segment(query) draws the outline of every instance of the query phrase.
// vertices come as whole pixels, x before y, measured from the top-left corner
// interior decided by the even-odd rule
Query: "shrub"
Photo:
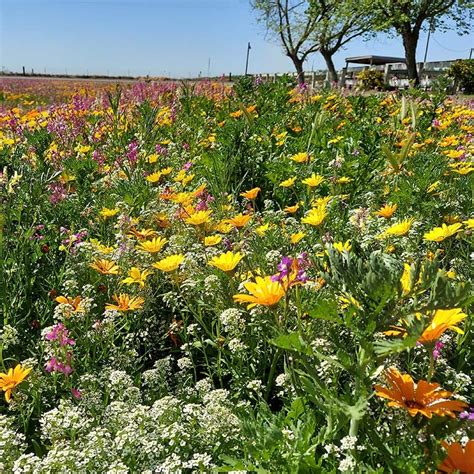
[[[360,90],[365,90],[384,89],[384,76],[382,71],[373,69],[365,69],[357,75],[357,88]]]
[[[454,79],[455,85],[465,93],[470,94],[474,93],[474,60],[470,59],[468,60],[457,60],[451,67],[448,72],[448,75]]]

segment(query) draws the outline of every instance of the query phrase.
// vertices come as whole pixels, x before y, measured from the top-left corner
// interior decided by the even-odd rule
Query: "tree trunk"
[[[332,59],[332,55],[329,51],[322,49],[320,51],[326,63],[328,71],[328,78],[331,83],[332,84],[336,83],[337,85],[338,79],[338,75]]]
[[[413,81],[413,84],[416,88],[419,84],[419,77],[417,69],[416,58],[416,52],[419,35],[419,31],[408,29],[406,29],[402,34],[404,48],[405,50],[405,56],[407,64],[408,78],[411,81]]]
[[[303,66],[303,61],[299,57],[295,55],[296,56],[290,56],[291,59],[295,67],[297,74],[298,85],[299,84],[304,84],[305,82]]]

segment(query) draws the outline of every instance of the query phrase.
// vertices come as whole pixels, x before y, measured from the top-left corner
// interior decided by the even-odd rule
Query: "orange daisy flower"
[[[84,312],[84,309],[81,304],[81,296],[76,296],[75,298],[69,297],[59,296],[54,300],[58,303],[62,304],[69,305],[73,308],[73,312]]]
[[[11,368],[5,373],[0,373],[0,390],[3,390],[5,393],[5,400],[9,403],[11,399],[12,393],[16,386],[23,382],[23,381],[31,371],[33,369],[22,366],[22,364],[16,364],[15,368]]]
[[[452,309],[448,309],[442,310],[442,309],[435,311],[433,318],[429,326],[424,331],[418,341],[421,343],[429,343],[438,340],[445,331],[449,329],[461,334],[465,333],[457,325],[467,317],[467,314],[463,313],[460,308],[454,308]]]
[[[379,209],[376,213],[377,216],[387,219],[391,218],[397,209],[397,204],[385,204],[384,206]]]
[[[155,237],[157,234],[156,230],[150,229],[143,229],[139,230],[135,228],[131,228],[130,231],[129,236],[134,236],[138,239],[140,240],[144,240],[151,237]]]
[[[131,311],[137,310],[142,308],[144,303],[144,298],[138,296],[130,297],[128,294],[122,293],[118,295],[114,294],[112,298],[117,304],[108,303],[105,308],[107,310],[114,310],[122,312]]]
[[[103,259],[98,259],[88,266],[99,272],[104,275],[117,275],[120,271],[119,266],[114,262],[109,260]]]
[[[438,468],[441,472],[452,473],[458,471],[462,473],[474,473],[474,440],[469,440],[463,449],[460,443],[453,443],[449,444],[445,442],[442,442],[443,447],[447,450],[447,456]]]
[[[441,416],[446,416],[455,417],[454,411],[463,411],[468,405],[462,401],[456,400],[448,400],[454,394],[443,389],[436,383],[431,383],[424,380],[415,383],[409,374],[402,374],[395,368],[389,368],[386,373],[389,388],[379,385],[375,385],[376,395],[389,400],[388,406],[401,408],[407,411],[411,416],[415,416],[419,413],[426,417],[431,418],[433,414]]]
[[[258,194],[261,190],[261,188],[257,187],[241,193],[239,195],[247,199],[252,200],[256,199],[256,198]]]
[[[241,213],[231,218],[227,219],[227,222],[236,228],[241,228],[245,226],[250,220],[252,216],[248,214],[245,215]]]

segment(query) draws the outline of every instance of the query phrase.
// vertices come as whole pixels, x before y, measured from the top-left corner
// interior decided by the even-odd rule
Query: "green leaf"
[[[272,344],[282,349],[295,351],[303,354],[310,355],[314,354],[311,347],[303,340],[299,333],[295,332],[285,335],[281,335],[276,338],[271,340]]]
[[[357,420],[361,420],[365,413],[367,405],[367,398],[361,398],[353,405],[349,405],[343,402],[339,402],[341,408],[343,408],[348,416],[352,419]]]
[[[411,348],[415,346],[418,338],[418,336],[410,336],[402,339],[390,340],[383,340],[375,343],[374,346],[375,351],[378,356],[386,356],[398,353]]]
[[[313,308],[308,311],[309,316],[314,319],[320,319],[328,321],[336,322],[341,324],[340,318],[338,316],[338,311],[337,302],[333,299],[325,299],[323,300],[319,300]]]
[[[300,417],[305,411],[305,405],[303,399],[304,398],[298,397],[291,404],[291,408],[287,415],[285,419],[285,423],[289,423],[292,420],[294,420]]]

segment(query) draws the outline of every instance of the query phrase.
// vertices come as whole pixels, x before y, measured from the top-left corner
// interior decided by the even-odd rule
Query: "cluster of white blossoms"
[[[237,336],[241,334],[245,329],[245,320],[242,311],[236,308],[228,308],[222,312],[219,316],[220,321],[223,327],[223,331],[231,335]]]
[[[141,403],[140,390],[134,386],[131,378],[125,371],[111,370],[104,373],[99,384],[90,386],[89,391],[100,391],[108,402],[100,417],[95,412],[97,404],[91,413],[88,403],[90,397],[87,388],[83,389],[83,398],[75,401],[63,401],[40,418],[41,438],[50,446],[48,452],[42,457],[26,452],[24,437],[15,432],[9,418],[0,415],[0,446],[1,472],[28,473],[51,472],[111,472],[115,473],[138,472],[209,472],[217,467],[220,452],[237,452],[242,441],[240,424],[226,390],[214,389],[210,379],[204,379],[198,382],[192,391],[192,399],[188,400],[168,395],[157,400],[150,406]],[[151,369],[160,372],[161,367]]]
[[[13,425],[13,418],[4,415],[0,415],[0,472],[10,472],[13,466],[15,461],[26,448],[25,437],[24,435],[16,431]]]
[[[19,342],[18,332],[16,328],[6,323],[0,330],[0,346],[2,346],[2,350],[6,350],[11,346],[13,346]]]

